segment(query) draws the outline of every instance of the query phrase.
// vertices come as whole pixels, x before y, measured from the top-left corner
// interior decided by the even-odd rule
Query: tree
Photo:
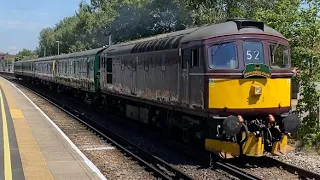
[[[30,50],[24,48],[23,50],[19,52],[16,56],[15,61],[26,60],[37,58],[37,55],[35,53]]]
[[[307,112],[307,116],[303,118],[302,125],[299,134],[299,139],[301,139],[304,144],[310,146],[318,143],[320,139],[319,127],[318,102],[319,96],[315,88],[315,83],[318,79],[320,73],[320,69],[319,65],[320,61],[319,51],[320,33],[319,31],[320,27],[320,22],[317,14],[320,10],[320,7],[318,2],[314,0],[307,1],[293,0],[278,0],[272,10],[259,10],[256,14],[257,19],[264,21],[270,26],[278,30],[279,31],[290,40],[292,56],[292,65],[301,70],[301,76],[299,76],[294,79],[300,86],[300,93],[302,97],[298,102],[297,110],[300,115]],[[301,4],[304,4],[305,8],[301,8]]]

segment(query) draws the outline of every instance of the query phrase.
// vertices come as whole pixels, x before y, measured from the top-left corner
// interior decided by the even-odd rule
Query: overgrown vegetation
[[[319,145],[320,140],[319,123],[319,118],[317,112],[318,102],[319,96],[316,91],[314,83],[318,78],[320,73],[319,62],[320,22],[318,16],[319,8],[319,0],[228,0],[224,1],[220,0],[92,0],[89,4],[81,2],[78,11],[74,16],[63,19],[54,27],[50,27],[42,30],[40,34],[39,45],[37,49],[37,53],[40,57],[44,55],[55,55],[57,51],[57,45],[56,41],[60,41],[60,53],[66,53],[95,48],[108,44],[108,35],[112,34],[114,42],[126,41],[142,37],[173,31],[179,30],[198,25],[202,25],[208,23],[212,23],[220,19],[239,17],[250,18],[260,20],[279,31],[290,40],[292,59],[292,65],[301,70],[301,75],[294,79],[300,84],[301,95],[304,97],[299,101],[298,108],[299,113],[308,112],[307,116],[303,118],[303,123],[298,138],[302,141],[304,145],[310,146]]]

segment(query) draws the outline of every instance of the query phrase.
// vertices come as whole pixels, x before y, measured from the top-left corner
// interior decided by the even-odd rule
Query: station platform
[[[0,149],[0,180],[12,180],[37,179],[42,180],[61,179],[65,180],[69,179],[78,180],[82,180],[105,179],[100,172],[56,125],[25,95],[10,82],[0,76],[0,109],[1,113],[0,118]]]

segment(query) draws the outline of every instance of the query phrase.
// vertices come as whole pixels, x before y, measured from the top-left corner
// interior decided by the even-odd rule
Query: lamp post
[[[56,41],[58,44],[58,56],[60,54],[59,49],[59,45],[60,41]]]

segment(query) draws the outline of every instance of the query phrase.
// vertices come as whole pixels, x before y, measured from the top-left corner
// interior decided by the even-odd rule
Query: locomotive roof
[[[77,57],[86,56],[95,55],[105,48],[104,47],[102,48],[97,48],[89,50],[78,52],[71,53],[67,54],[59,55],[60,56],[55,56],[54,60],[55,59],[58,60],[63,59]]]
[[[104,50],[104,53],[114,54],[119,53],[123,54],[139,52],[144,52],[147,46],[155,46],[162,43],[163,47],[165,43],[169,43],[167,47],[172,47],[172,44],[179,43],[187,43],[191,41],[203,40],[212,37],[231,34],[252,33],[263,33],[273,35],[280,37],[285,38],[281,33],[259,21],[246,19],[226,19],[213,24],[203,25],[205,26],[191,28],[179,31],[162,34],[145,38],[143,38],[127,42],[113,45]],[[139,51],[142,46],[143,51]]]

